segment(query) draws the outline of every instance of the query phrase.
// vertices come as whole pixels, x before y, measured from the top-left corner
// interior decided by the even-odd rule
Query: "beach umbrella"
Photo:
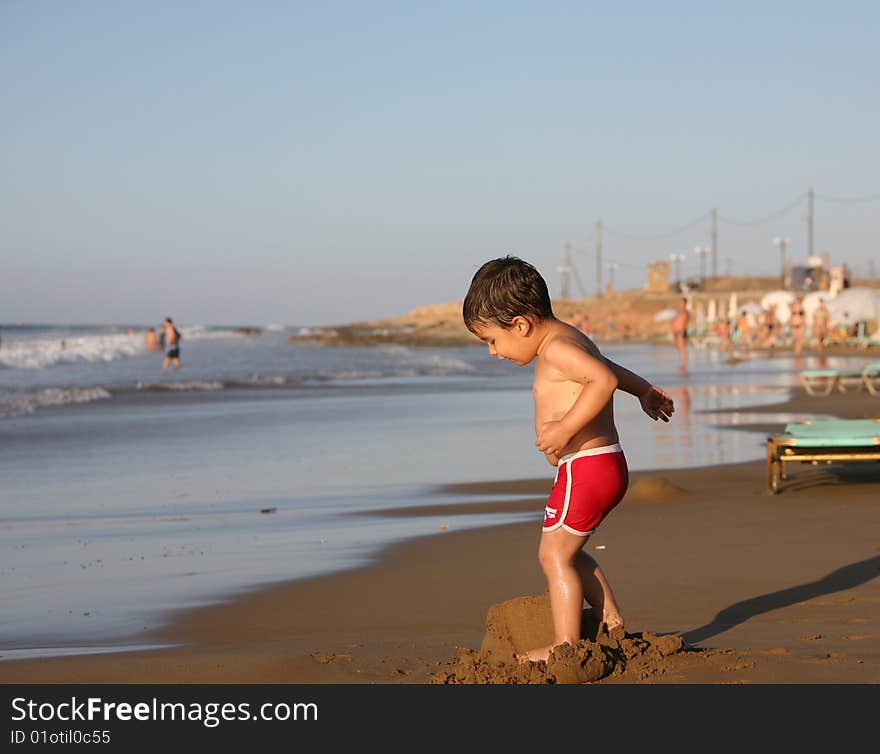
[[[763,310],[760,304],[753,302],[748,302],[739,306],[738,313],[741,314],[743,313],[755,315],[760,314]]]
[[[695,320],[697,332],[701,332],[704,330],[706,323],[706,316],[704,304],[702,302],[698,302],[696,306],[695,315]]]
[[[676,316],[677,312],[675,309],[670,308],[666,308],[659,311],[654,315],[653,320],[655,322],[659,322],[668,321],[672,319]]]
[[[761,299],[760,304],[763,309],[775,310],[775,315],[778,321],[782,324],[788,323],[790,316],[789,304],[793,302],[796,297],[794,293],[784,290],[776,290],[767,293]]]
[[[830,310],[832,322],[846,326],[859,322],[866,321],[870,322],[880,320],[880,292],[869,288],[855,287],[842,290],[836,297],[827,302]]]

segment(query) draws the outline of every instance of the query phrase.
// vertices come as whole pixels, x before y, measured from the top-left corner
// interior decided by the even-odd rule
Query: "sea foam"
[[[35,393],[28,393],[0,395],[0,413],[9,416],[13,416],[32,413],[38,407],[44,407],[83,403],[87,403],[111,398],[111,394],[106,389],[99,387],[92,388],[48,388]]]

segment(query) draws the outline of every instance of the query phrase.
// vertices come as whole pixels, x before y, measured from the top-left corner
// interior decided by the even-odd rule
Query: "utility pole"
[[[780,279],[780,286],[785,289],[786,267],[786,250],[791,241],[790,237],[775,237],[772,243],[780,249],[780,262],[781,266]]]
[[[808,226],[807,230],[808,250],[808,257],[813,257],[813,237],[814,215],[814,191],[811,186],[808,191]]]
[[[717,278],[718,273],[717,260],[718,249],[717,238],[717,208],[713,208],[711,214],[712,219],[711,242],[711,250],[712,258],[711,269],[713,278]]]
[[[596,229],[596,295],[600,297],[602,296],[602,222],[601,219],[597,222]]]
[[[698,246],[694,248],[694,252],[699,256],[700,272],[700,285],[703,290],[705,290],[705,256],[713,251],[710,247],[702,247]]]
[[[615,270],[620,266],[616,263],[610,263],[608,266],[609,274],[610,290],[613,294],[615,291]]]
[[[571,251],[571,244],[568,240],[565,245],[565,258],[562,266],[558,268],[562,275],[561,299],[567,299],[571,298],[570,282],[573,276],[582,297],[586,297],[586,292],[573,259]]]
[[[561,299],[570,299],[570,290],[569,285],[571,269],[572,269],[571,249],[571,245],[569,241],[566,241],[565,246],[565,255],[563,265],[559,268],[562,273],[561,290]]]
[[[675,268],[676,287],[680,292],[682,289],[681,272],[680,263],[685,260],[685,255],[681,253],[673,253],[669,255],[670,261],[674,262]]]

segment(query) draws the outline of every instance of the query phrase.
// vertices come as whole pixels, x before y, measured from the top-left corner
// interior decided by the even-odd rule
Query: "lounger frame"
[[[774,494],[782,492],[783,482],[788,480],[786,465],[794,462],[815,464],[824,463],[880,462],[880,419],[868,420],[829,420],[786,425],[784,434],[767,437],[767,476],[769,490]],[[847,437],[846,430],[848,426],[854,428],[853,436]],[[827,427],[828,434],[822,434]]]

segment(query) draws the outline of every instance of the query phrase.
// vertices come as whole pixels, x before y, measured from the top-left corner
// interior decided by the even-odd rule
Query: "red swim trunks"
[[[561,457],[558,464],[555,483],[551,491],[545,511],[543,531],[549,532],[561,527],[573,534],[584,536],[592,534],[601,522],[623,497],[628,487],[628,470],[624,454],[619,444],[589,449]]]

